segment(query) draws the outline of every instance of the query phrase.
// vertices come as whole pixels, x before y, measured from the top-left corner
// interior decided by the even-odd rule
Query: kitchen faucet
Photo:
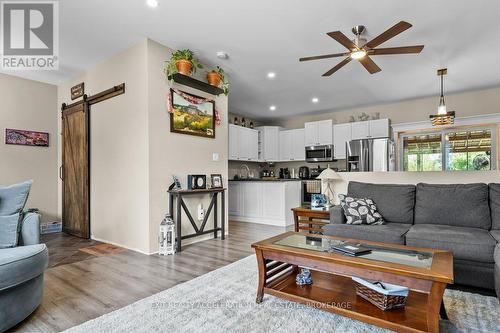
[[[245,164],[242,164],[240,167],[240,178],[242,179],[251,178],[250,175],[250,171],[249,167]],[[246,177],[244,177],[243,178],[242,169],[246,169]]]

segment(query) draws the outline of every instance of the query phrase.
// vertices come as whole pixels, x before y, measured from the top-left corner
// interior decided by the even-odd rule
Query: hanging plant
[[[215,86],[219,87],[220,86],[223,90],[224,94],[227,96],[229,92],[229,83],[225,75],[224,71],[221,67],[217,66],[216,69],[214,69],[210,70],[207,74],[207,80],[209,84]]]
[[[179,73],[188,76],[195,73],[197,69],[203,68],[199,61],[193,56],[193,52],[188,49],[183,50],[178,50],[173,52],[171,56],[170,60],[165,62],[164,72],[168,78],[174,74]]]

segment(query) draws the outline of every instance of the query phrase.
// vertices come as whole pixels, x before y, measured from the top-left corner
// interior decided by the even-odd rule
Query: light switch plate
[[[219,161],[219,153],[213,153],[213,158],[212,156],[213,161]]]

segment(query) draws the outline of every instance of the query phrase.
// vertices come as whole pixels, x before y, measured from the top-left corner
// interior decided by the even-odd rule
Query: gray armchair
[[[40,216],[36,213],[28,213],[23,215],[19,239],[18,246],[14,247],[0,249],[0,332],[3,332],[19,323],[27,317],[38,307],[42,300],[43,292],[43,274],[48,264],[48,251],[45,244],[39,244],[40,230]]]

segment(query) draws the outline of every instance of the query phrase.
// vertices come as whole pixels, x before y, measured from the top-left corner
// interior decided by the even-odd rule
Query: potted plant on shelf
[[[184,50],[178,50],[173,52],[169,61],[166,61],[165,68],[164,67],[165,74],[169,77],[176,73],[180,73],[184,75],[188,76],[195,73],[197,69],[201,69],[203,67],[196,58],[194,58],[192,50],[186,49]]]
[[[229,83],[226,78],[224,70],[220,67],[218,66],[214,69],[210,70],[207,74],[207,80],[209,84],[215,86],[219,87],[220,86],[222,88],[225,95],[228,95],[229,91]]]

